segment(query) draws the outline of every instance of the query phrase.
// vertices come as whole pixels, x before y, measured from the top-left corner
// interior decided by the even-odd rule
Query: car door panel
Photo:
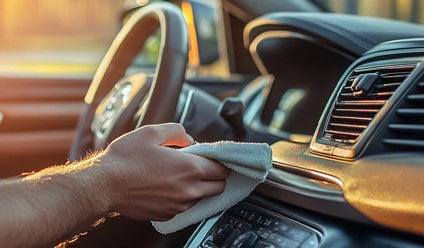
[[[0,77],[0,112],[4,116],[0,128],[0,177],[6,177],[29,171],[38,170],[48,165],[65,163],[73,134],[83,102],[83,98],[91,79],[89,75],[85,77],[70,77],[66,75],[49,75],[48,77],[26,76]]]

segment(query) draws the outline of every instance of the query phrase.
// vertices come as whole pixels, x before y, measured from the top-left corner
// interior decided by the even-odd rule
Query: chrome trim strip
[[[281,164],[276,164],[277,167],[270,170],[268,177],[266,182],[280,189],[284,189],[291,192],[310,197],[346,203],[345,202],[342,189],[338,186],[342,184],[342,182],[335,178],[325,174],[313,171],[309,171],[298,169]]]

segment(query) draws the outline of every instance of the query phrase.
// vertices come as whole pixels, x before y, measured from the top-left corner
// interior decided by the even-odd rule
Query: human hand
[[[212,160],[182,152],[169,146],[184,147],[192,144],[193,140],[179,124],[168,123],[166,124],[146,126],[124,135],[112,142],[107,148],[104,155],[99,158],[102,168],[109,179],[111,202],[111,211],[116,211],[127,217],[139,220],[157,220],[161,221],[171,219],[174,215],[186,210],[202,198],[217,195],[223,192],[225,187],[225,179],[231,171],[217,162]]]

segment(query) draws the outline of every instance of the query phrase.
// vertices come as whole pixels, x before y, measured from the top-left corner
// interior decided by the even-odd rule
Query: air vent
[[[418,82],[414,88],[409,93],[401,106],[396,111],[396,119],[387,126],[390,132],[390,136],[382,140],[383,143],[392,147],[409,149],[414,148],[422,151],[424,148],[424,82]]]
[[[332,108],[330,117],[322,137],[325,140],[335,141],[340,143],[351,144],[356,143],[361,134],[368,126],[375,116],[411,72],[417,66],[417,62],[392,64],[384,64],[381,63],[358,67],[351,72],[339,94],[335,103]]]

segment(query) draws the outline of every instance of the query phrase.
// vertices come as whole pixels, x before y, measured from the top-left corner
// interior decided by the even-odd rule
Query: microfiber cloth
[[[227,178],[225,190],[222,194],[200,200],[197,204],[185,211],[164,222],[152,221],[153,226],[162,234],[167,234],[177,231],[218,213],[238,203],[249,195],[259,183],[263,182],[272,166],[272,153],[269,145],[262,143],[240,143],[229,141],[222,141],[213,143],[200,143],[180,149],[181,151],[192,154],[216,160],[233,170]]]

